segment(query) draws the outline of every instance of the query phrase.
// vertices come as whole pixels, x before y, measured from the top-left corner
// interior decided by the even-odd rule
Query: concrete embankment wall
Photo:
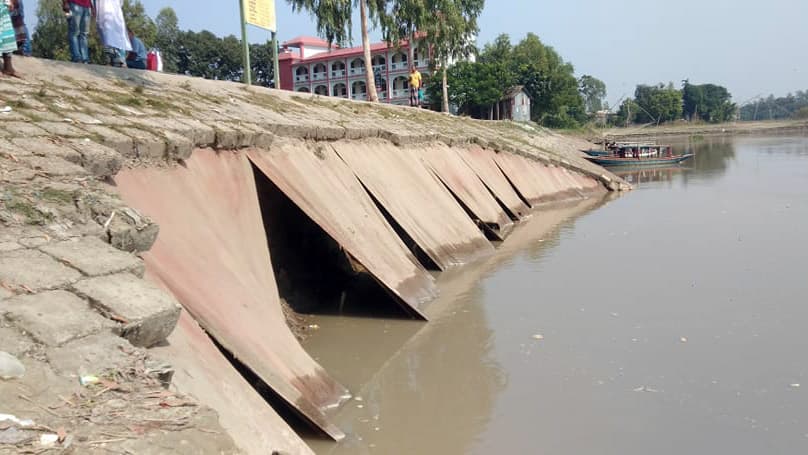
[[[185,311],[163,354],[180,358],[177,386],[220,411],[221,423],[243,449],[253,453],[306,451],[299,438],[247,384],[258,385],[261,393],[284,402],[317,429],[337,440],[344,434],[328,420],[328,412],[350,394],[303,350],[285,320],[283,299],[293,308],[333,311],[365,311],[424,319],[421,307],[438,293],[429,271],[447,270],[492,254],[494,241],[506,238],[513,224],[533,215],[546,202],[628,187],[619,178],[579,157],[586,145],[534,126],[457,119],[413,109],[371,105],[166,75],[27,60],[19,65],[30,79],[0,82],[0,93],[19,100],[12,113],[0,119],[0,169],[7,193],[0,210],[4,238],[41,236],[49,241],[100,238],[118,249],[143,256],[149,279],[172,293]],[[1,301],[19,294],[52,290],[6,268],[21,264],[18,252],[7,253],[0,249]],[[146,325],[155,328],[147,346],[164,339],[177,319],[162,318],[157,310],[138,319],[138,328],[116,327],[123,334],[139,334]],[[218,387],[229,391],[255,424],[245,426],[226,400],[205,400],[204,392]],[[131,324],[131,320],[106,311],[113,324]],[[75,299],[93,299],[92,295],[76,291]],[[126,289],[114,295],[127,304]],[[88,257],[71,258],[70,268]],[[65,279],[67,290],[78,278]]]
[[[361,302],[365,305],[400,305],[411,317],[424,318],[420,306],[438,293],[426,268],[442,270],[460,266],[492,254],[495,250],[485,233],[496,229],[495,241],[506,236],[508,226],[531,215],[531,209],[516,215],[507,208],[464,159],[481,151],[474,147],[452,147],[439,143],[400,147],[380,139],[323,143],[293,139],[278,139],[268,148],[252,148],[242,151],[197,150],[180,166],[169,168],[138,168],[121,171],[114,180],[125,202],[162,226],[153,249],[143,254],[149,273],[170,290],[192,317],[228,352],[317,427],[336,440],[344,434],[330,423],[324,411],[340,404],[349,394],[302,350],[285,323],[276,279],[283,279],[288,266],[270,258],[276,239],[265,225],[281,222],[290,232],[301,229],[281,211],[267,205],[255,182],[262,174],[322,231],[352,266],[354,275],[368,275],[394,299]],[[488,154],[486,168],[492,168],[511,185],[503,188],[516,193],[529,208],[552,200],[584,197],[591,192],[604,190],[594,179],[506,152]],[[345,293],[352,288],[351,277],[340,285]],[[341,273],[337,266],[325,274]],[[331,252],[322,249],[318,254],[327,257]],[[319,255],[302,260],[320,261]]]

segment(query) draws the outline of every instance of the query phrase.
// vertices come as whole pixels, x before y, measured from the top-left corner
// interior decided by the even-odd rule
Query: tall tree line
[[[798,119],[808,119],[808,90],[794,93],[790,93],[785,96],[776,97],[773,95],[763,98],[758,98],[743,105],[740,109],[740,119],[746,121],[769,120]]]

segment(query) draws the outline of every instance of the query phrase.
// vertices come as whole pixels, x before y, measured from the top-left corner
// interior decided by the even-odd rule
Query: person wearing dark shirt
[[[132,49],[127,56],[127,67],[133,69],[138,69],[145,70],[147,61],[147,51],[145,46],[141,40],[135,36],[131,30],[128,30],[128,34]]]
[[[71,56],[71,61],[81,63],[89,63],[89,55],[88,38],[91,18],[94,14],[94,8],[92,0],[63,0],[63,10],[67,18],[68,24],[68,37]]]

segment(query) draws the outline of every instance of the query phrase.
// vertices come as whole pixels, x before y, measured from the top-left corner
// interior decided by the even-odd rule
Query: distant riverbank
[[[694,124],[684,123],[654,127],[613,128],[587,132],[586,138],[593,142],[598,142],[605,138],[627,140],[645,140],[676,136],[710,136],[753,135],[790,134],[799,133],[808,134],[808,120],[789,120],[784,121],[735,122],[720,124]]]

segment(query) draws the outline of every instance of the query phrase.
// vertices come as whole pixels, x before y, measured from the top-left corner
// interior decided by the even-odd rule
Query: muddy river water
[[[694,140],[677,146],[697,152],[696,159],[681,168],[628,173],[625,177],[638,188],[625,196],[565,205],[539,212],[501,244],[495,257],[439,276],[441,297],[426,308],[431,323],[372,318],[318,317],[313,321],[321,327],[306,343],[306,349],[357,396],[334,414],[335,421],[349,436],[338,445],[312,436],[308,441],[319,454],[717,454],[808,453],[808,138],[757,137]]]

